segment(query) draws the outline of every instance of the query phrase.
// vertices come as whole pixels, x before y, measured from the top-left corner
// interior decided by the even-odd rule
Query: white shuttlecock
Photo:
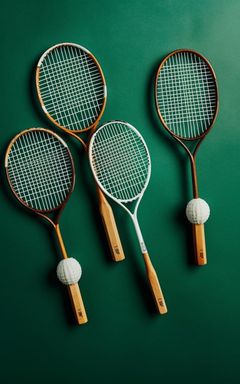
[[[206,201],[200,198],[198,198],[190,200],[186,207],[186,215],[189,221],[193,224],[204,224],[208,219],[210,214],[210,210],[209,206]]]
[[[82,274],[82,270],[80,265],[78,261],[76,259],[72,258],[68,258],[60,261],[58,264],[56,272],[57,272],[57,276],[60,281],[61,282],[66,285],[77,284],[80,279]]]

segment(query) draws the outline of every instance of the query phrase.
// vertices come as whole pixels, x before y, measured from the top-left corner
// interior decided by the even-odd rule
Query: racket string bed
[[[68,111],[70,111],[69,116],[74,116],[75,111],[74,108],[79,107],[79,103],[81,103],[81,110],[83,113],[90,110],[91,105],[90,103],[95,101],[94,94],[89,95],[90,89],[88,89],[88,93],[82,92],[81,98],[79,95],[79,91],[81,91],[84,85],[86,89],[86,86],[81,78],[81,81],[77,88],[75,79],[80,77],[76,75],[76,71],[80,68],[77,67],[68,72],[68,76],[64,76],[64,83],[61,79],[54,83],[53,84],[53,88],[50,92],[54,92],[55,85],[59,85],[60,89],[58,91],[58,95],[55,95],[55,107],[51,106],[47,108],[47,109],[50,114],[54,112],[56,113],[58,112],[62,113],[64,110],[64,115]],[[93,85],[96,89],[96,95],[101,97],[98,99],[101,99],[102,93],[102,89],[101,85],[98,86],[94,84]],[[74,75],[74,83],[70,81],[69,73]],[[83,110],[83,106],[89,107],[84,109]],[[70,98],[74,99],[70,102]],[[43,91],[43,97],[45,94]],[[50,76],[53,77],[53,75]]]
[[[41,68],[44,69],[44,73],[42,73],[43,78],[41,79],[43,83],[41,88],[44,96],[49,93],[49,78],[55,77],[55,81],[52,85],[51,91],[54,91],[54,87],[60,83],[62,89],[63,95],[69,92],[70,97],[74,91],[74,94],[81,89],[86,87],[84,78],[80,77],[78,71],[80,70],[84,75],[85,71],[84,64],[85,65],[87,64],[89,68],[95,68],[90,74],[92,79],[99,80],[99,75],[96,67],[92,62],[89,66],[87,60],[89,61],[89,58],[82,62],[84,65],[78,65],[82,63],[80,62],[81,56],[75,58],[76,62],[74,65],[64,66],[65,58],[62,58],[63,62],[59,62],[57,67],[53,71],[49,70],[49,64],[45,63]],[[56,100],[58,103],[62,100],[56,96]],[[58,49],[55,54],[59,55]],[[44,88],[47,88],[45,92]],[[48,58],[51,60],[51,57]],[[43,84],[46,83],[46,85]],[[75,86],[78,85],[78,87]]]
[[[8,166],[9,177],[11,178],[13,186],[19,196],[26,204],[35,209],[40,210],[49,210],[53,209],[66,199],[72,182],[71,177],[71,162],[68,157],[66,148],[54,137],[48,138],[44,132],[36,131],[31,131],[26,135],[22,135],[18,140],[9,155]]]
[[[177,85],[180,85],[181,88],[185,87],[184,80],[183,82],[184,78],[183,76],[179,79],[177,84],[177,80],[175,75],[171,80],[171,76],[168,77],[169,73],[167,73],[167,75],[168,83],[162,84],[166,87],[163,89],[168,89],[166,90],[171,92],[170,93],[170,97],[174,97],[175,102],[178,101],[179,103],[180,99],[182,101],[178,104],[173,104],[175,108],[174,111],[176,115],[176,112],[180,112],[182,111],[181,116],[180,118],[182,119],[183,109],[183,102],[185,103],[185,107],[188,107],[188,99],[188,95],[183,95],[184,97],[179,98],[178,95],[176,98],[177,89]],[[169,109],[166,112],[166,106],[164,105],[163,113],[165,117],[168,124],[173,122],[173,112],[172,115]],[[181,65],[175,67],[178,68],[178,69],[181,74]],[[163,95],[166,99],[167,96],[166,92],[165,91]],[[187,108],[185,112],[187,116],[188,114],[188,108]],[[180,119],[176,119],[175,115],[174,116],[177,121],[177,123]],[[163,75],[165,67],[164,66],[162,75]],[[169,90],[169,89],[169,83],[171,87],[171,89]],[[178,106],[178,111],[176,109],[176,105]],[[172,58],[170,58],[169,61],[170,63]],[[169,116],[169,111],[170,113],[170,119]],[[158,79],[161,80],[161,77]],[[185,100],[184,99],[185,96]]]
[[[192,117],[188,117],[188,120],[193,120],[193,118]],[[186,96],[188,96],[187,99],[188,104],[189,102],[189,95]],[[182,108],[181,109],[181,104],[179,108],[180,108],[180,112]],[[179,66],[176,66],[176,71],[178,67]],[[179,99],[175,100],[178,101],[179,101]],[[180,74],[181,76],[181,72],[180,70]],[[180,64],[179,67],[181,68]],[[176,81],[176,79],[173,80]],[[190,95],[191,97],[192,95],[193,94]],[[175,88],[176,90],[176,85]],[[189,91],[188,92],[189,94]],[[189,108],[188,109],[189,111]],[[189,116],[189,113],[188,114]]]
[[[134,161],[136,157],[135,155],[129,158],[129,152],[126,153],[127,150],[131,150],[131,146],[126,147],[124,152],[122,152],[116,156],[116,148],[113,148],[114,152],[113,154],[109,153],[105,162],[103,154],[108,143],[105,142],[105,145],[101,145],[101,151],[98,155],[100,160],[98,165],[96,166],[96,170],[100,175],[101,178],[107,180],[112,178],[114,183],[115,184],[120,181],[119,173],[121,173],[121,180],[129,181],[135,179],[141,181],[145,174],[142,170],[140,164],[136,174],[135,166],[131,164],[127,170],[125,162]],[[119,166],[119,170],[116,171],[116,165],[115,163],[120,160],[121,162]],[[115,145],[121,145],[121,142],[119,142]],[[108,167],[107,171],[105,167]]]
[[[143,189],[148,171],[148,162],[146,165],[146,152],[142,145],[141,140],[130,130],[126,130],[125,127],[119,124],[109,125],[108,126],[108,130],[102,130],[96,138],[92,149],[93,163],[95,157],[97,160],[94,165],[100,182],[106,190],[122,201],[130,201],[137,198]]]
[[[28,205],[37,207],[35,209],[50,209],[56,205],[56,199],[58,204],[66,197],[66,195],[62,188],[57,185],[53,185],[53,180],[50,180],[51,184],[51,187],[47,189],[42,187],[42,184],[39,188],[39,178],[30,178],[30,181],[32,184],[27,193],[24,188],[28,186],[27,182],[19,188],[16,185],[13,181],[13,185],[19,195]],[[37,201],[40,201],[38,206]],[[65,187],[68,187],[67,183]],[[40,183],[42,180],[40,178]]]
[[[181,52],[169,58],[164,64],[158,77],[157,88],[157,95],[159,107],[162,115],[169,129],[179,136],[190,138],[203,134],[207,129],[215,114],[216,96],[215,87],[215,83],[211,73],[206,63],[201,60],[196,54]]]
[[[104,94],[103,87],[103,81],[96,64],[84,51],[73,47],[67,48],[64,46],[53,51],[42,64],[40,74],[40,85],[42,98],[46,109],[60,125],[72,130],[83,130],[87,125],[92,125],[97,118],[103,105]],[[75,55],[71,61],[69,55]],[[54,70],[51,69],[54,64]]]
[[[70,81],[65,78],[66,86],[65,90],[61,81],[53,81],[53,76],[51,76],[50,79],[53,86],[50,90],[51,93],[49,98],[53,98],[53,93],[57,91],[57,95],[54,95],[55,97],[54,103],[51,99],[47,104],[47,100],[45,98],[45,105],[47,108],[48,113],[53,114],[53,117],[58,117],[59,122],[64,125],[64,119],[68,120],[67,121],[68,125],[76,124],[77,120],[76,115],[78,112],[75,107],[79,107],[79,101],[83,106],[83,103],[80,97],[77,97],[79,91],[75,86],[74,94],[66,81],[66,80]],[[74,101],[69,101],[74,97]],[[60,112],[60,117],[57,116]],[[43,91],[43,97],[45,96]],[[72,92],[68,95],[67,93]],[[57,85],[59,87],[56,89]],[[76,75],[75,73],[75,77],[77,77]],[[77,66],[76,69],[77,71]],[[71,86],[70,82],[69,83]]]
[[[132,139],[136,142],[136,138],[129,132],[126,131],[119,134],[114,133],[114,137],[105,137],[102,143],[104,146],[98,155],[104,160],[104,164],[107,165],[110,163],[109,165],[113,164],[113,159],[124,173],[126,170],[126,165],[130,164],[129,167],[129,171],[134,165],[134,160],[138,159],[139,160],[146,154],[145,150],[137,145],[133,149]],[[110,153],[106,156],[111,160],[107,161],[104,157],[105,148]],[[110,133],[111,129],[111,125],[109,123],[108,128]],[[125,175],[131,175],[131,172],[125,172]],[[122,151],[119,154],[119,145]],[[118,126],[116,122],[115,126],[119,128],[119,124]],[[134,152],[138,149],[138,153]],[[129,161],[125,164],[125,160]],[[130,155],[133,155],[131,160]],[[104,136],[104,130],[103,132],[101,132]],[[139,165],[139,171],[141,168]],[[132,149],[132,154],[130,153]],[[114,167],[113,170],[114,173]]]
[[[52,162],[55,160],[55,163],[57,160],[55,155],[59,155],[59,149],[55,150],[54,147],[51,148],[53,157],[49,157],[49,154],[47,154],[41,151],[34,159],[34,162],[31,162],[32,158],[32,154],[29,151],[30,146],[28,145],[28,153],[30,154],[26,154],[25,149],[25,147],[20,148],[20,152],[17,148],[14,147],[11,154],[13,162],[14,160],[14,154],[16,153],[18,157],[18,161],[22,156],[23,153],[24,155],[24,161],[22,165],[18,171],[17,176],[15,173],[15,178],[17,181],[20,177],[23,184],[25,182],[22,178],[24,176],[24,172],[29,171],[30,173],[31,169],[30,169],[34,164],[38,164],[39,167],[42,167],[42,162],[47,161],[46,168],[49,164],[52,164],[48,161]],[[66,160],[65,159],[60,152],[61,158],[64,162]],[[16,143],[16,147],[17,147],[19,143]],[[23,138],[23,142],[25,140],[24,136]],[[41,168],[39,168],[39,171],[41,171]],[[9,172],[11,173],[11,169]],[[22,160],[23,162],[23,157]],[[70,178],[69,181],[70,183]]]
[[[62,193],[64,187],[68,190],[71,182],[72,181],[68,180],[67,184],[62,186],[56,183],[56,181],[53,176],[50,172],[52,166],[59,165],[58,161],[65,161],[61,153],[61,159],[57,159],[55,150],[52,154],[52,147],[51,150],[51,155],[55,156],[55,157],[50,157],[48,152],[48,158],[44,159],[45,158],[37,153],[31,154],[23,159],[21,159],[22,163],[16,165],[22,167],[23,174],[20,174],[21,179],[20,186],[22,188],[18,188],[19,194],[23,193],[22,197],[27,198],[26,190],[28,190],[28,180],[30,176],[33,189],[35,188],[37,193],[42,195],[39,197],[35,196],[36,200],[37,199],[48,196],[49,193],[46,195],[42,194],[47,191],[49,192]],[[23,150],[28,149],[29,142],[25,142],[31,134],[31,133],[27,136],[23,136],[23,140],[24,144]],[[58,175],[59,169],[55,168],[57,169],[56,176],[62,178],[63,174]],[[42,147],[37,150],[41,149],[41,155],[45,147]],[[41,174],[45,174],[45,179],[41,178]],[[43,188],[47,181],[47,185],[48,189]],[[27,160],[28,168],[24,167]],[[24,179],[26,180],[24,185],[22,181]],[[43,168],[43,164],[46,164],[45,169]],[[53,163],[52,159],[56,160]],[[44,163],[44,160],[48,162]],[[53,144],[56,145],[56,142]]]

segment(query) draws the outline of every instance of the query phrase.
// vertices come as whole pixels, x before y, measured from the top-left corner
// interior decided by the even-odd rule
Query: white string
[[[128,201],[137,198],[142,191],[145,185],[149,170],[149,160],[145,145],[137,134],[127,126],[122,123],[114,122],[103,127],[95,134],[92,149],[93,164],[97,178],[106,191],[114,197],[122,201]]]
[[[90,126],[95,122],[101,111],[104,101],[104,85],[99,68],[91,56],[81,49],[70,45],[68,46],[61,46],[54,49],[45,57],[40,68],[39,85],[41,96],[45,107],[47,111],[60,125],[72,130],[80,130]]]
[[[44,190],[44,185],[46,185],[38,182],[41,181],[42,177],[41,179],[42,170],[43,170],[42,164],[44,164],[42,158],[38,157],[33,159],[30,164],[31,166],[30,170],[28,168],[27,171],[28,175],[30,171],[31,172],[32,172],[32,169],[31,169],[33,165],[36,169],[36,172],[39,171],[37,174],[37,179],[35,176],[36,185],[37,183],[37,188],[39,188],[39,185],[43,185],[42,188],[42,197]],[[31,142],[31,134],[27,135],[24,135],[23,140],[25,144]],[[48,163],[45,163],[45,168],[47,167],[47,172],[46,180],[44,180],[45,184],[48,180],[49,178],[49,168]],[[51,177],[49,181],[50,188],[54,190],[52,191],[55,191],[54,185],[52,177]],[[49,163],[49,158],[47,160]],[[29,159],[26,160],[29,162]],[[55,152],[53,155],[55,156]],[[31,177],[32,175],[32,173],[31,173]],[[27,197],[27,195],[24,196]],[[46,169],[44,169],[45,170],[46,172]],[[29,139],[30,137],[30,141]],[[33,162],[34,160],[34,164]]]
[[[32,177],[32,175],[35,175],[31,173],[32,171],[32,166],[34,166],[36,170],[36,172],[39,171],[37,174],[37,179],[35,176],[35,179],[37,187],[42,186],[42,193],[41,197],[43,196],[44,188],[45,184],[39,183],[42,182],[42,177],[41,177],[43,169],[45,172],[46,170],[46,166],[48,172],[46,178],[47,179],[43,181],[46,183],[48,181],[50,173],[49,172],[49,162],[49,158],[46,159],[47,162],[44,163],[42,157],[37,156],[39,157],[35,157],[29,161],[29,159],[26,159],[30,165],[30,170],[28,168],[27,171],[28,175],[30,171]],[[28,135],[24,135],[23,137],[23,141],[26,146],[27,143],[27,145],[32,142],[32,136],[30,131]],[[49,183],[50,187],[54,192],[55,190],[54,185],[54,181],[51,176]],[[27,195],[26,193],[24,197],[26,201],[27,199]],[[21,179],[25,180],[24,179],[24,175],[22,175]],[[45,167],[43,168],[42,164],[45,164]],[[20,193],[21,191],[22,190],[17,191]],[[21,185],[22,185],[23,188],[23,182]],[[28,201],[31,202],[31,199]],[[53,155],[55,156],[55,152]],[[44,134],[43,132],[40,133]],[[38,132],[35,133],[38,134]],[[22,169],[24,169],[23,166]]]
[[[19,137],[14,143],[9,154],[8,163],[8,172],[10,181],[17,195],[28,205],[32,208],[43,211],[51,210],[57,207],[64,202],[71,189],[72,183],[72,163],[67,149],[56,137],[45,131],[36,130],[29,131]]]
[[[196,138],[205,132],[211,124],[215,114],[217,97],[216,92],[215,80],[207,64],[197,55],[191,52],[178,52],[170,57],[164,64],[159,73],[157,84],[157,100],[160,111],[164,121],[170,130],[175,134],[184,138]]]
[[[191,103],[191,101],[189,93],[191,93],[191,88],[189,84],[189,75],[187,70],[187,72],[183,72],[185,71],[185,65],[187,61],[187,58],[185,52],[181,55],[177,56],[182,64],[181,72],[181,77],[184,82],[184,94],[186,98],[187,103],[187,107],[186,107],[188,115],[188,131],[191,137],[192,137],[193,133],[193,121],[192,121],[194,118],[192,108],[190,107]],[[181,130],[183,127],[183,122],[181,122]]]

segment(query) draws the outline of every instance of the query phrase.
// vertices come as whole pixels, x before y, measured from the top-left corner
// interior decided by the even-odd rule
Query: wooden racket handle
[[[157,308],[160,314],[164,314],[167,313],[167,308],[162,291],[159,282],[156,272],[152,264],[149,256],[147,252],[143,254],[144,260],[147,274],[148,278],[152,291],[155,301]]]
[[[193,237],[195,253],[196,257],[196,261],[198,265],[203,265],[207,264],[206,248],[205,239],[204,224],[193,224]]]
[[[116,224],[112,209],[106,198],[100,189],[98,190],[99,200],[100,211],[102,218],[103,222],[109,245],[109,246],[111,250],[113,260],[117,262],[125,259],[125,257],[121,242]]]
[[[87,323],[88,319],[86,314],[85,309],[80,291],[79,286],[78,284],[70,284],[72,285],[68,285],[68,289],[72,305],[77,323],[80,325],[86,323]]]

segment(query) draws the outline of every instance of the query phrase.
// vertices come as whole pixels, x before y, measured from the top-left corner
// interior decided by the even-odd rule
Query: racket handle
[[[68,288],[69,294],[74,312],[76,320],[79,325],[87,323],[88,319],[86,314],[85,309],[80,291],[79,286],[78,284],[70,284],[72,285],[68,285]]]
[[[159,282],[156,272],[152,264],[149,256],[147,252],[143,254],[144,260],[147,274],[148,278],[152,291],[155,301],[157,308],[160,314],[164,314],[167,313],[167,308],[162,291]]]
[[[193,224],[193,238],[195,253],[197,265],[206,265],[207,263],[206,248],[205,239],[204,224]]]
[[[125,259],[125,257],[121,242],[112,209],[106,198],[100,189],[98,191],[99,199],[99,203],[100,213],[102,217],[103,222],[109,245],[109,246],[111,250],[113,260],[117,262]]]

